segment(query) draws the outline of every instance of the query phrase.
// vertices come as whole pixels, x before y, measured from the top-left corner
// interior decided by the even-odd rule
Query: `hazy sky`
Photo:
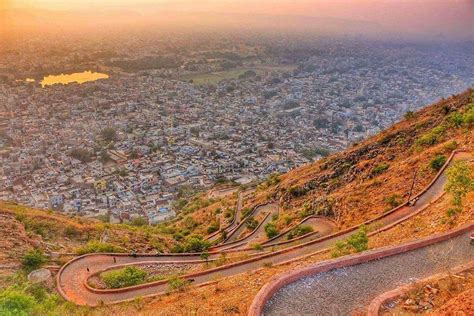
[[[28,20],[43,18],[42,22],[52,23],[58,18],[59,14],[68,14],[68,19],[71,19],[71,14],[80,14],[83,19],[88,13],[91,20],[93,15],[100,14],[101,23],[105,21],[108,15],[112,16],[120,12],[120,19],[125,19],[129,16],[137,21],[137,16],[141,16],[143,21],[147,19],[162,20],[162,17],[169,18],[174,14],[179,18],[186,20],[183,16],[193,14],[197,20],[199,14],[213,14],[218,18],[222,18],[218,14],[241,14],[255,17],[261,15],[299,16],[342,19],[355,22],[370,22],[374,30],[380,29],[394,34],[398,32],[402,34],[416,33],[442,37],[457,37],[465,39],[474,39],[474,0],[0,0],[0,8],[28,9],[30,13]],[[321,24],[310,25],[315,20],[304,20],[306,22],[298,21],[300,27],[306,23],[311,27],[319,28]],[[203,15],[200,22],[206,22],[213,23],[208,15]],[[31,22],[22,17],[21,22]],[[54,16],[51,16],[51,11],[55,11]],[[60,23],[67,23],[64,18]],[[346,30],[351,27],[346,25]]]

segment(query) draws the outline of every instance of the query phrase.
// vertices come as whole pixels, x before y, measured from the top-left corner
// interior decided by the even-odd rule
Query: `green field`
[[[241,68],[225,71],[214,72],[201,74],[195,74],[183,76],[181,79],[186,81],[193,80],[193,84],[198,85],[209,85],[216,84],[225,79],[236,79],[247,71],[252,70],[258,75],[262,75],[266,72],[276,71],[274,72],[285,72],[294,70],[296,67],[292,65],[286,66],[265,66],[249,67]]]

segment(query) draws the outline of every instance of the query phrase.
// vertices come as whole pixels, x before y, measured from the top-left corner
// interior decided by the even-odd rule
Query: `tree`
[[[447,178],[446,191],[452,194],[453,198],[452,203],[454,206],[461,207],[462,205],[462,199],[469,193],[474,190],[474,181],[472,177],[472,172],[470,167],[467,162],[463,161],[456,161],[452,166],[447,169]]]

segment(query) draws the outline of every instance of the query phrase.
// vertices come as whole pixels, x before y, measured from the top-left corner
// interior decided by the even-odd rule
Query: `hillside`
[[[346,150],[282,175],[274,175],[258,185],[255,191],[245,195],[243,202],[243,209],[251,209],[258,204],[274,201],[279,203],[279,214],[272,221],[279,232],[291,227],[309,215],[319,215],[333,220],[339,229],[350,227],[380,215],[407,200],[413,184],[412,196],[417,195],[433,178],[454,149],[474,150],[474,89],[461,94],[431,105],[416,113],[408,113],[405,118],[385,131]],[[59,252],[65,255],[48,259],[48,264],[62,265],[76,253],[101,251],[142,252],[170,252],[188,243],[193,238],[202,238],[215,229],[208,230],[210,226],[222,227],[230,223],[237,207],[237,193],[217,198],[210,198],[208,194],[202,193],[180,200],[180,214],[172,222],[152,227],[137,225],[114,225],[91,219],[83,219],[41,210],[36,210],[6,202],[0,202],[0,267],[0,287],[12,284],[12,279],[8,275],[23,274],[20,268],[21,259],[29,249],[40,248],[46,253]],[[318,254],[292,263],[262,270],[257,273],[248,272],[225,279],[220,282],[181,293],[173,293],[165,297],[137,303],[98,308],[94,312],[101,314],[106,313],[125,314],[144,309],[144,314],[153,314],[153,309],[160,309],[166,314],[180,309],[183,313],[197,310],[208,313],[245,313],[245,308],[256,292],[274,274],[329,258],[327,254]],[[474,202],[474,196],[470,192],[459,214],[453,216],[445,214],[450,204],[450,196],[444,196],[425,211],[401,225],[370,239],[370,248],[397,243],[452,228],[474,220],[471,210]],[[85,310],[74,310],[81,314]]]
[[[263,201],[269,198],[280,199],[281,215],[278,224],[283,227],[299,218],[312,214],[317,214],[333,217],[341,228],[348,227],[379,215],[407,199],[412,185],[415,171],[417,171],[412,196],[426,186],[437,173],[435,168],[430,167],[430,162],[437,156],[448,157],[452,150],[459,148],[474,148],[474,131],[471,123],[463,127],[458,122],[463,114],[472,121],[474,94],[471,89],[459,95],[427,107],[416,113],[407,114],[405,119],[383,132],[347,150],[317,162],[294,170],[281,176],[278,184],[257,190],[256,201]]]

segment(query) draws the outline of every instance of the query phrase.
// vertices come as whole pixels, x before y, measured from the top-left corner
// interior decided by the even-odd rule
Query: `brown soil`
[[[415,288],[393,302],[389,304],[390,308],[382,310],[382,315],[402,315],[427,314],[434,315],[459,313],[458,315],[471,315],[474,311],[473,297],[468,298],[470,294],[474,294],[474,270],[470,270],[465,272],[425,282],[415,286]]]

